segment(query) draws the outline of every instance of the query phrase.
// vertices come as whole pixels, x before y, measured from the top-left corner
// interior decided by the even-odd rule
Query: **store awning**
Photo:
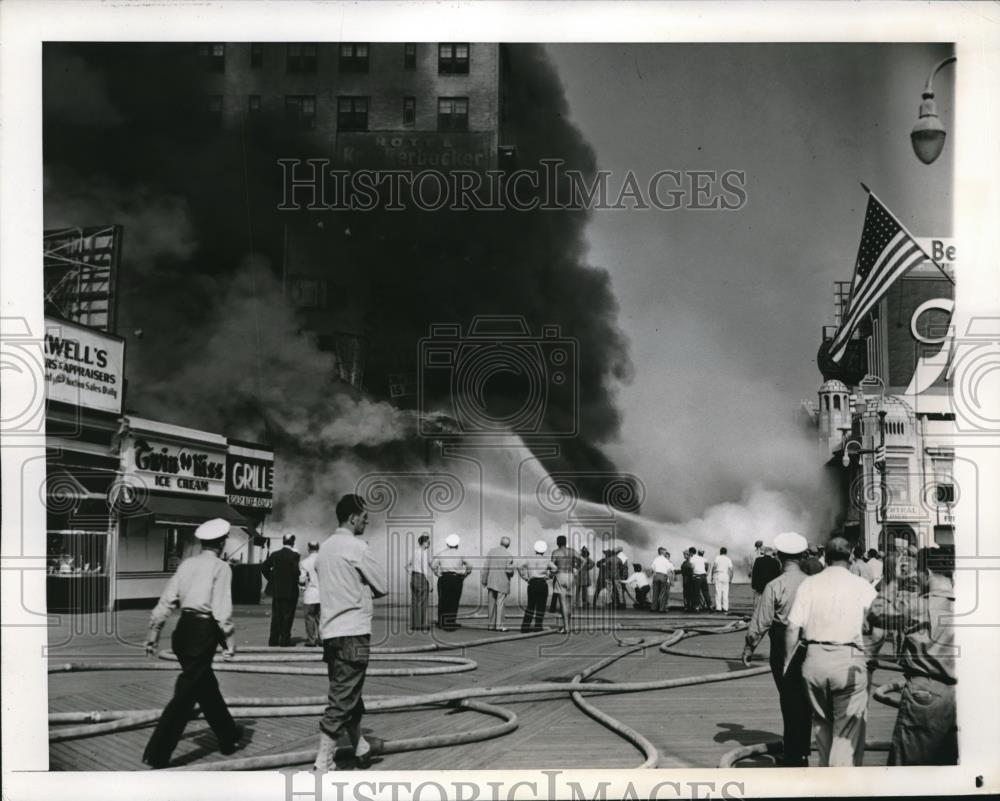
[[[246,527],[249,523],[241,514],[227,504],[224,499],[214,498],[188,497],[155,495],[150,494],[143,502],[143,510],[139,515],[151,515],[159,522],[168,523],[172,522],[197,525],[213,518],[222,518],[234,525]]]

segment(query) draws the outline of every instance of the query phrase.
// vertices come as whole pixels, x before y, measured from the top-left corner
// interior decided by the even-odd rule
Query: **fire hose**
[[[485,740],[506,734],[518,727],[516,713],[475,699],[567,692],[582,711],[639,749],[645,758],[640,767],[654,767],[660,757],[654,745],[643,735],[595,707],[584,696],[650,691],[732,680],[767,673],[771,668],[762,666],[697,676],[646,681],[597,683],[585,681],[609,665],[637,650],[656,647],[662,652],[707,657],[702,653],[678,651],[672,647],[682,639],[700,635],[732,633],[746,627],[742,620],[721,627],[690,626],[686,629],[624,625],[618,629],[655,631],[669,635],[657,641],[620,642],[626,649],[578,672],[569,683],[549,681],[499,687],[473,687],[412,696],[382,696],[366,698],[366,712],[391,711],[441,705],[474,711],[500,718],[502,723],[474,730],[384,742],[378,753],[387,753],[441,747]],[[373,648],[373,661],[414,661],[442,663],[442,667],[392,668],[370,668],[369,675],[421,675],[475,670],[475,661],[461,657],[434,657],[417,654],[422,652],[466,648],[498,642],[556,633],[555,628],[546,631],[487,638],[464,643],[437,643],[418,647]],[[50,742],[93,736],[155,723],[161,712],[157,710],[132,710],[116,712],[51,713],[50,723],[85,723],[50,731]],[[234,717],[249,718],[320,715],[328,702],[325,696],[300,696],[280,698],[226,698]],[[204,770],[261,770],[308,763],[316,756],[314,749],[256,757],[243,757],[184,768]],[[49,673],[95,670],[179,670],[171,652],[160,652],[161,663],[71,663],[50,665]],[[325,675],[325,668],[290,665],[246,664],[229,662],[216,662],[215,671]],[[241,651],[249,661],[262,661],[278,649],[253,648]],[[320,656],[319,650],[280,661],[316,661]],[[730,752],[734,761],[753,755]],[[771,748],[774,744],[761,744],[750,749]]]

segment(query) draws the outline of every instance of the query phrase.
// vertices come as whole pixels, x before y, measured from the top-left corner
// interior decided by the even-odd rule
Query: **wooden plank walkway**
[[[716,767],[722,755],[736,746],[780,739],[781,721],[773,680],[767,674],[738,680],[642,693],[589,696],[597,707],[647,736],[661,751],[660,767]],[[501,697],[486,700],[517,712],[519,729],[501,738],[463,746],[386,755],[374,763],[379,769],[630,768],[643,762],[639,750],[578,710],[566,693]],[[624,636],[662,640],[666,633],[594,631],[508,642],[449,652],[476,660],[476,672],[412,677],[368,677],[366,695],[423,694],[462,687],[512,685],[541,681],[568,681],[577,672],[604,657],[623,652],[617,640]],[[49,679],[50,711],[72,711],[162,708],[171,695],[175,672],[120,672],[53,674]],[[604,681],[640,681],[738,670],[743,633],[697,637],[684,641],[683,647],[710,656],[730,657],[725,660],[662,654],[653,647],[624,657],[595,676]],[[51,744],[50,770],[142,770],[141,755],[151,730],[147,728]],[[479,713],[441,708],[369,714],[364,729],[388,740],[479,728],[496,721]],[[135,642],[142,642],[147,612],[117,612],[119,636],[101,635],[67,638],[65,630],[53,629],[53,661],[82,661],[94,654],[117,661],[136,654]],[[251,737],[238,756],[255,756],[316,747],[317,718],[311,716],[241,719]],[[219,673],[223,694],[267,696],[326,695],[326,677]],[[174,755],[174,766],[222,760],[212,730],[201,720],[190,723]],[[242,647],[266,642],[268,618],[259,607],[239,610],[236,619]],[[874,701],[870,704],[868,740],[888,740],[896,711]],[[471,619],[458,632],[433,635],[452,643],[488,637],[479,619]],[[623,614],[626,623],[661,627],[666,622],[654,615],[629,611]],[[394,635],[387,640],[393,645],[429,642],[429,636]],[[885,753],[867,753],[866,764],[885,765]],[[767,640],[758,649],[757,664],[766,664]],[[387,624],[382,615],[376,621],[376,641]],[[881,684],[897,675],[879,671],[875,680]],[[511,616],[506,623],[515,632],[517,622]],[[169,644],[169,631],[164,631],[163,645]]]

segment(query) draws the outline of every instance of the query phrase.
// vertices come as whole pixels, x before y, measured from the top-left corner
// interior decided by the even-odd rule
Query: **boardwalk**
[[[661,754],[659,768],[716,767],[724,753],[738,746],[780,739],[781,723],[773,681],[767,674],[730,681],[648,692],[588,696],[597,707],[651,739]],[[503,696],[487,700],[516,712],[520,724],[515,732],[487,742],[387,755],[374,763],[381,770],[637,767],[644,758],[635,747],[577,709],[566,692],[546,695]],[[365,696],[418,694],[474,686],[507,686],[540,681],[569,681],[575,673],[607,656],[622,652],[621,637],[663,638],[666,634],[644,631],[594,631],[493,644],[448,653],[475,659],[477,670],[458,674],[408,677],[369,677]],[[175,673],[118,671],[99,673],[52,674],[49,679],[50,712],[162,708],[170,696]],[[644,681],[738,670],[743,633],[698,637],[684,642],[684,647],[704,655],[698,658],[659,653],[654,647],[628,655],[595,675],[597,681]],[[69,636],[71,624],[84,622],[67,618],[50,635],[51,662],[147,660],[139,655],[147,618],[145,611],[118,612],[114,623],[119,637],[103,634]],[[140,757],[151,729],[141,729],[51,744],[51,770],[144,770]],[[389,740],[479,728],[496,721],[471,711],[424,707],[411,710],[371,714],[365,718],[365,730]],[[238,757],[280,753],[316,747],[317,717],[244,718],[251,738]],[[325,695],[326,677],[220,673],[219,681],[226,696],[264,696]],[[214,736],[203,720],[192,721],[174,755],[174,766],[221,760]],[[241,647],[266,644],[267,607],[239,607],[236,614]],[[868,741],[889,740],[896,710],[871,702]],[[376,639],[393,646],[427,643],[431,636],[388,635],[385,609],[376,620]],[[457,632],[437,636],[452,643],[486,638],[482,619],[472,618]],[[663,618],[630,610],[619,618],[626,625],[664,625]],[[885,765],[885,752],[868,752],[865,764]],[[767,640],[758,649],[756,664],[766,665]],[[888,682],[899,675],[879,670],[876,683]],[[511,616],[506,623],[515,632],[517,622]],[[162,643],[169,644],[169,622]],[[301,618],[294,633],[302,636]]]

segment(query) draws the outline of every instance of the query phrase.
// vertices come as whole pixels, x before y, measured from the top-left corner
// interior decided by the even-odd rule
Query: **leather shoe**
[[[246,731],[244,727],[237,724],[233,739],[228,743],[224,744],[220,744],[220,752],[224,755],[230,755],[236,752],[241,747]]]
[[[371,749],[361,756],[356,756],[356,763],[358,768],[363,769],[369,768],[373,757],[383,753],[384,747],[384,742],[381,738],[370,736],[365,738]]]

